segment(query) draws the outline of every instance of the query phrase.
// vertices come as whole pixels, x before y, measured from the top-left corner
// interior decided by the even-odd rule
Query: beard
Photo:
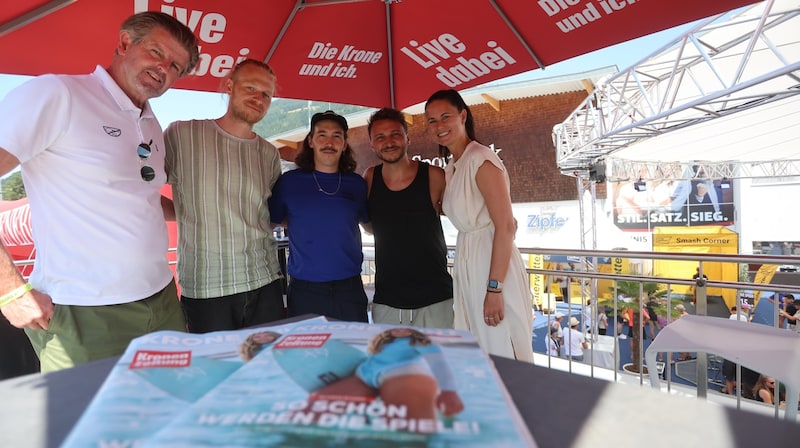
[[[167,89],[165,77],[154,70],[142,70],[136,77],[134,83],[138,88],[140,94],[147,97],[147,99],[154,98],[161,96]],[[154,72],[159,79],[157,80],[151,76],[150,71]]]
[[[232,108],[232,113],[235,118],[251,125],[254,125],[260,121],[266,114],[266,110],[260,113],[250,108],[243,104],[235,104]]]
[[[389,163],[389,164],[398,162],[406,156],[406,151],[401,147],[395,147],[399,150],[389,153],[385,153],[382,151],[376,151],[375,153],[378,158],[385,163]]]

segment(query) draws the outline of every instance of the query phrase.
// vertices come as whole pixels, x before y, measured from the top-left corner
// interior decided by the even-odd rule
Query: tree
[[[2,194],[2,199],[8,201],[18,200],[26,197],[26,193],[20,171],[16,171],[5,179],[3,179],[1,184]]]
[[[616,282],[616,290],[617,294],[622,294],[633,299],[630,303],[622,303],[620,310],[623,311],[629,309],[633,309],[633,331],[630,340],[630,347],[633,364],[629,370],[638,373],[647,373],[642,364],[641,349],[641,318],[640,311],[644,305],[644,299],[651,297],[657,298],[662,297],[666,294],[666,290],[658,283],[621,280]],[[611,291],[614,292],[614,287],[610,287]]]
[[[274,99],[266,116],[254,126],[254,131],[263,137],[268,138],[281,133],[297,129],[307,128],[311,117],[314,113],[332,110],[341,115],[346,115],[369,110],[369,108],[358,106],[324,102],[314,102],[286,99]]]

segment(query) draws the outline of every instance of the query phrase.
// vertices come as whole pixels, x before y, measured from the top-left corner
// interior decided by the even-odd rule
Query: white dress
[[[483,307],[490,267],[494,232],[494,226],[482,195],[476,183],[476,173],[486,160],[502,170],[505,175],[506,189],[510,190],[508,175],[502,162],[492,150],[476,142],[471,142],[458,161],[449,163],[445,170],[446,178],[446,187],[443,200],[443,210],[458,231],[454,270],[455,328],[469,330],[476,338],[483,349],[491,354],[532,362],[532,305],[528,276],[518,248],[513,247],[506,279],[497,279],[503,282],[504,318],[497,327],[488,326],[484,321]]]

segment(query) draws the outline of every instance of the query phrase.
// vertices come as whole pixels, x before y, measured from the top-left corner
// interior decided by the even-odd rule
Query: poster
[[[702,167],[695,166],[687,172],[673,178],[666,176],[651,180],[636,180],[621,182],[608,182],[612,189],[612,200],[614,224],[623,231],[651,231],[655,228],[661,227],[729,226],[734,224],[734,190],[732,182],[728,180],[713,180],[706,177]]]
[[[297,325],[229,374],[196,400],[185,400],[166,408],[136,393],[123,397],[115,391],[128,386],[119,382],[133,372],[129,359],[116,367],[70,438],[68,446],[117,446],[158,447],[198,447],[337,446],[350,447],[395,446],[523,447],[535,444],[489,359],[468,332],[443,329],[418,329],[347,322],[311,322]],[[106,418],[99,413],[94,403],[106,403],[107,410],[143,407],[146,401],[163,410],[163,416],[153,411],[144,416],[128,415],[128,422],[139,422],[139,433],[129,429],[104,432],[104,444],[92,438],[95,427],[107,425]],[[173,346],[157,347],[148,343],[147,350],[181,352]],[[136,342],[128,352],[138,353],[144,346]]]
[[[188,406],[216,387],[246,363],[245,359],[286,333],[297,323],[282,326],[198,334],[169,331],[156,332],[134,339],[114,367],[94,398],[61,447],[138,447],[145,440],[186,410]],[[315,318],[310,321],[323,322],[325,318]]]

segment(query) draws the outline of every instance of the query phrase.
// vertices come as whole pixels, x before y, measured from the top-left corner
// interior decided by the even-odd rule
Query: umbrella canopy
[[[200,39],[201,61],[193,75],[176,83],[177,88],[217,92],[222,78],[240,57],[250,57],[267,61],[278,75],[278,97],[324,101],[377,107],[390,106],[402,108],[424,101],[434,91],[448,87],[459,90],[541,67],[637,37],[749,4],[753,0],[673,1],[598,0],[230,0],[14,0],[6,1],[0,14],[0,73],[36,75],[44,73],[85,73],[110,60],[120,23],[130,14],[145,10],[161,10],[186,23]]]

